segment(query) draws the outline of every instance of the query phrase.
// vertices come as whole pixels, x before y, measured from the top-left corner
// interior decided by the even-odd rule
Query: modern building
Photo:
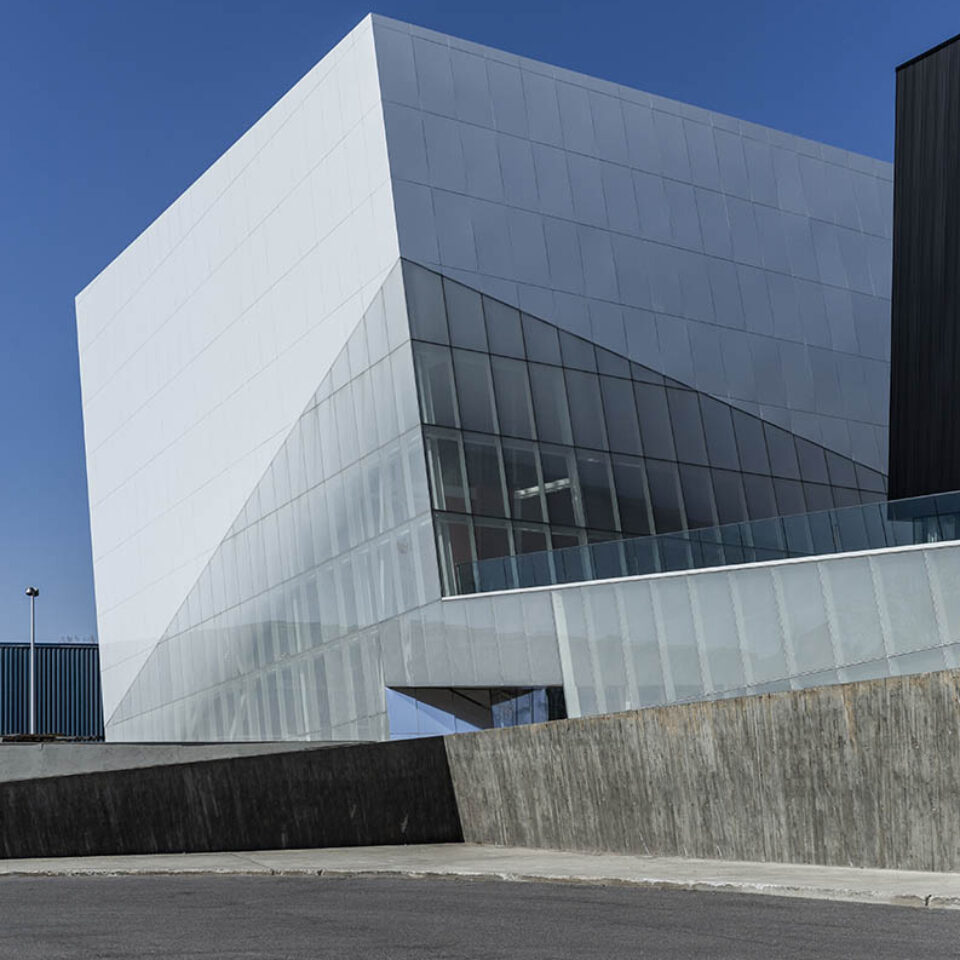
[[[887,163],[376,16],[368,16],[76,298],[106,736],[117,740],[378,739],[825,683],[954,664],[960,611],[947,584],[960,563],[954,540],[957,507],[949,497],[889,506],[887,489],[893,169]]]

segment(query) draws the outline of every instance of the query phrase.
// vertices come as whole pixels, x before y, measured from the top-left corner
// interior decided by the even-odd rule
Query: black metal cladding
[[[421,267],[403,263],[433,510],[445,592],[456,592],[454,570],[460,563],[560,549],[599,541],[672,532],[884,500],[884,476],[757,417]]]
[[[98,646],[94,644],[37,644],[36,649],[37,734],[103,739],[103,723]],[[2,644],[0,648],[0,735],[26,734],[29,730],[29,646],[25,644]]]
[[[889,473],[891,498],[902,498],[960,489],[960,419],[954,406],[960,371],[960,38],[956,38],[903,65],[897,73],[893,253],[890,440]]]

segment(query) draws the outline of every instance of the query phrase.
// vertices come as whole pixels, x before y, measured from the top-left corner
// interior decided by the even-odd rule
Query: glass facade
[[[527,557],[525,584],[555,582],[551,553],[602,541],[683,531],[884,500],[885,476],[759,418],[419,266],[405,262],[404,270],[419,399],[444,593],[472,592],[472,565],[505,557]],[[495,564],[483,567],[493,581]]]
[[[174,618],[114,715],[114,728],[122,738],[129,726],[144,740],[167,730],[167,738],[186,739],[201,729],[207,739],[290,739],[315,735],[338,739],[383,739],[387,730],[378,625],[439,597],[432,522],[400,271],[397,267],[383,285]]]
[[[960,494],[950,493],[899,501],[871,503],[825,511],[770,518],[716,527],[706,527],[655,536],[606,541],[536,553],[482,560],[459,567],[455,573],[462,593],[481,592],[725,566],[960,540]]]

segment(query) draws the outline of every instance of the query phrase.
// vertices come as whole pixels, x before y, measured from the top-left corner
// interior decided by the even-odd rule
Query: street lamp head
[[[40,592],[39,589],[33,586],[28,586],[25,591],[26,596],[32,598],[38,597]]]

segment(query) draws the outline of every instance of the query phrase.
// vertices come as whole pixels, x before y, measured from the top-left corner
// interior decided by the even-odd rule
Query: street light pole
[[[26,588],[25,594],[30,600],[30,637],[29,660],[29,735],[36,735],[36,695],[35,672],[35,602],[39,594],[39,589],[33,586]]]

